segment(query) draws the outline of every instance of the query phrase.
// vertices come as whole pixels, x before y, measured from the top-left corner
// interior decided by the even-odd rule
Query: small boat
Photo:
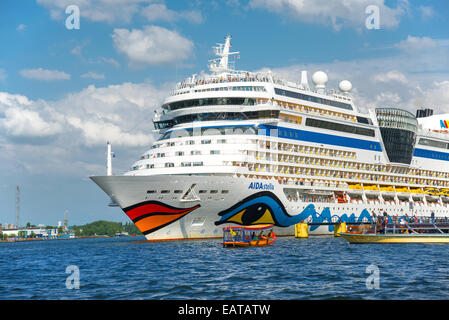
[[[449,243],[449,234],[365,234],[343,233],[339,234],[350,243]]]
[[[273,231],[273,225],[268,225],[245,226],[239,227],[223,227],[223,241],[222,243],[224,247],[250,247],[267,246],[273,243],[277,238]]]
[[[436,244],[449,243],[449,232],[448,234],[449,226],[446,224],[442,225],[438,225],[434,223],[414,224],[407,224],[387,224],[379,234],[378,230],[378,226],[374,225],[368,232],[347,232],[339,233],[344,239],[351,243],[434,243]]]

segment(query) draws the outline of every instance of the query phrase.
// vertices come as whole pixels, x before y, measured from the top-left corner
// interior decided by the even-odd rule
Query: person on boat
[[[254,240],[256,240],[256,235],[254,231],[253,231],[251,235],[251,239]]]
[[[431,223],[435,223],[435,214],[433,210],[431,213]]]

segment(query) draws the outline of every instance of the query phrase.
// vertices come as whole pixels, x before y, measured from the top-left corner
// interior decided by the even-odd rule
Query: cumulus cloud
[[[143,146],[148,146],[153,141],[152,136],[144,133],[135,133],[133,134],[123,131],[119,126],[112,123],[107,123],[103,121],[83,121],[79,118],[73,117],[68,117],[67,122],[73,127],[81,131],[87,146],[98,145],[104,145],[105,141],[112,141],[119,145],[125,145],[130,147]]]
[[[365,20],[369,16],[365,14],[365,9],[369,6],[373,5],[379,7],[380,23],[380,29],[388,29],[397,27],[400,22],[401,16],[405,14],[409,9],[408,1],[405,0],[399,1],[398,6],[394,8],[387,6],[384,0],[337,0],[333,1],[323,0],[250,0],[249,7],[255,9],[264,9],[278,14],[309,23],[315,23],[329,25],[338,30],[342,27],[355,27],[359,29],[365,28]]]
[[[115,172],[127,170],[128,166],[154,141],[152,118],[155,109],[159,107],[173,85],[155,86],[149,83],[123,83],[123,84],[98,87],[91,85],[80,91],[72,93],[57,101],[32,100],[23,95],[0,92],[0,157],[0,162],[13,171],[22,170],[36,174],[50,171],[56,175],[78,175],[103,174],[106,144],[109,140],[119,155],[115,161]]]
[[[62,126],[58,123],[49,119],[45,120],[37,110],[35,110],[35,103],[22,95],[11,94],[4,92],[0,92],[0,131],[5,136],[12,139],[17,142],[22,143],[32,142],[35,143],[43,139],[44,140],[61,132]],[[45,113],[44,108],[42,111]]]
[[[157,65],[177,63],[186,59],[192,54],[193,48],[193,42],[183,37],[175,31],[173,31],[157,26],[146,26],[142,29],[132,29],[131,31],[127,29],[115,29],[112,36],[116,49],[127,56],[131,66],[138,68],[149,65]]]
[[[37,68],[35,69],[24,69],[19,72],[23,77],[29,79],[46,81],[50,81],[69,80],[70,78],[70,74],[68,74],[62,71],[54,70],[48,70],[41,68]]]
[[[51,123],[43,120],[41,116],[35,111],[18,108],[9,108],[4,113],[5,117],[0,120],[0,128],[4,130],[7,136],[18,138],[16,137],[27,138],[35,138],[52,136],[61,132],[62,128],[58,123]]]
[[[120,85],[113,85],[98,88],[92,85],[78,92],[70,94],[58,101],[30,100],[26,96],[0,92],[0,119],[0,128],[7,136],[14,137],[46,136],[58,134],[58,138],[72,145],[83,146],[91,146],[100,145],[110,141],[116,145],[125,147],[148,146],[153,139],[151,132],[153,111],[159,106],[168,93],[167,89],[162,89],[146,83],[138,84],[124,83]]]
[[[31,101],[25,96],[17,94],[10,94],[6,92],[0,92],[0,112],[6,110],[7,107],[12,107],[20,105],[27,106],[31,104]]]

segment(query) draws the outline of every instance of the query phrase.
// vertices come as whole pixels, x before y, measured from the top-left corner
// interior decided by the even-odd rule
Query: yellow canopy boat
[[[446,219],[437,222],[432,216],[428,218],[424,222],[412,223],[405,222],[399,223],[372,224],[370,229],[365,232],[349,232],[339,233],[339,235],[351,243],[449,243],[449,224]]]
[[[343,233],[339,234],[350,243],[449,243],[449,234],[445,233],[433,234],[373,234],[365,234]]]
[[[273,224],[269,224],[265,225],[261,225],[234,227],[223,227],[223,240],[222,245],[225,247],[249,247],[254,246],[258,247],[271,245],[277,238],[273,231]]]

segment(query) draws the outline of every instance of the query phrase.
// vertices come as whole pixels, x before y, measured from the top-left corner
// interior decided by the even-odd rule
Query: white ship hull
[[[92,178],[125,212],[149,240],[201,239],[206,238],[221,238],[223,226],[274,223],[275,233],[281,236],[294,235],[294,225],[302,220],[309,222],[354,221],[369,220],[372,212],[379,214],[386,212],[391,216],[402,216],[406,215],[429,216],[433,212],[437,216],[449,216],[449,207],[416,207],[411,211],[409,205],[337,203],[314,203],[288,200],[283,189],[287,187],[272,181],[251,179],[240,177],[163,175],[157,176],[97,176]],[[310,235],[333,234],[333,225],[311,226]],[[191,192],[186,196],[187,191],[193,186]]]

